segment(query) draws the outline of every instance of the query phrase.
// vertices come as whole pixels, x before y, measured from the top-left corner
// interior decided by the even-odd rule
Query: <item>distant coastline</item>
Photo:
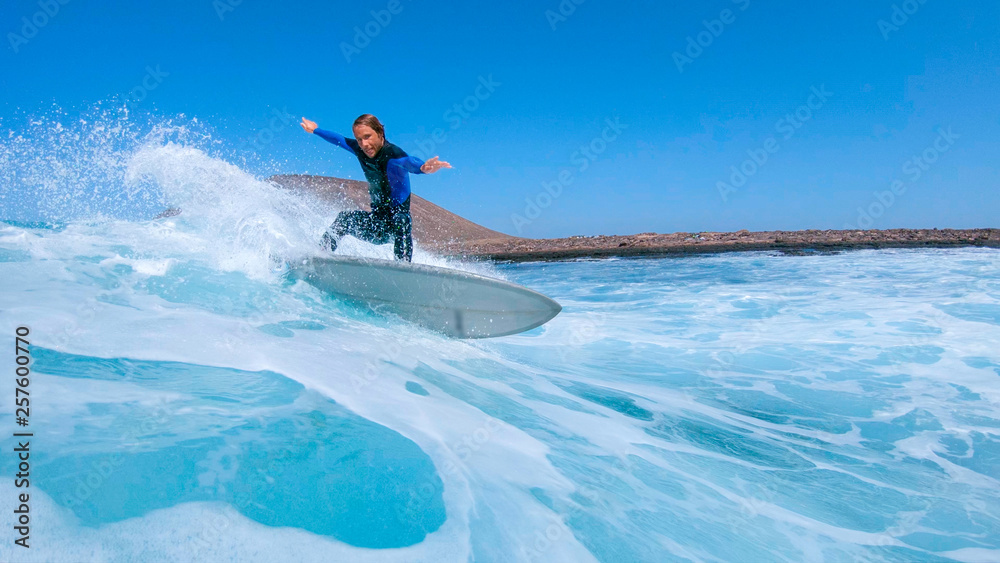
[[[481,240],[466,241],[441,249],[445,254],[513,262],[615,257],[647,257],[744,251],[760,251],[771,250],[795,255],[865,249],[910,248],[947,248],[971,246],[1000,248],[1000,229],[890,229],[886,230],[837,230],[775,231],[755,232],[743,231],[727,233],[714,232],[661,234],[645,233],[634,235],[575,237],[552,239]]]
[[[517,262],[614,257],[646,257],[727,252],[772,250],[790,254],[800,254],[876,248],[942,248],[972,246],[1000,248],[1000,229],[990,228],[956,230],[949,229],[824,230],[750,232],[746,230],[730,233],[714,232],[657,234],[643,233],[634,235],[584,236],[550,239],[534,239],[511,236],[474,223],[413,194],[411,204],[414,221],[414,237],[418,245],[447,256]],[[288,189],[305,192],[338,206],[368,209],[368,188],[365,182],[328,177],[303,175],[279,175],[269,179]]]

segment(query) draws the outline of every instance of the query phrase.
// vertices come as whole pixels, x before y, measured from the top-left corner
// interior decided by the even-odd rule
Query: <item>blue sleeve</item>
[[[347,150],[353,154],[357,154],[353,145],[358,145],[353,139],[348,140],[343,136],[337,133],[331,131],[327,131],[318,128],[314,130],[314,134],[318,135],[325,140]]]
[[[405,201],[410,195],[410,187],[408,173],[421,174],[420,168],[424,161],[418,158],[411,156],[392,159],[387,162],[387,172],[390,188],[390,197],[393,203],[399,204]]]
[[[413,156],[405,156],[407,157],[393,159],[387,162],[389,166],[398,166],[407,172],[415,174],[423,174],[421,168],[425,161]]]

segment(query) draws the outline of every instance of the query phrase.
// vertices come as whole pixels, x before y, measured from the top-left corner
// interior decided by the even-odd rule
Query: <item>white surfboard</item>
[[[368,305],[377,312],[389,312],[409,321],[456,338],[486,338],[515,334],[535,328],[552,319],[561,311],[561,306],[549,297],[515,284],[462,271],[408,262],[333,255],[328,257],[310,258],[290,267],[292,275],[334,295]]]

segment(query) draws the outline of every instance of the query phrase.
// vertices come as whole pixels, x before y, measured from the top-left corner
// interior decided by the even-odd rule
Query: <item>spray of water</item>
[[[75,237],[87,234],[83,224],[99,231],[91,233],[111,244],[124,244],[147,259],[197,260],[222,271],[241,271],[255,278],[272,274],[287,262],[318,254],[319,237],[341,209],[302,192],[292,192],[246,170],[260,159],[215,137],[213,127],[193,117],[130,113],[127,108],[110,104],[100,104],[75,113],[56,107],[42,114],[17,116],[17,123],[0,124],[0,164],[7,172],[0,181],[0,220],[21,224],[76,225]],[[428,253],[418,245],[414,260],[500,277],[493,266],[458,262]],[[391,249],[348,239],[342,249],[350,254],[391,259]],[[165,209],[182,209],[180,215],[161,216]],[[275,168],[273,162],[260,168]]]

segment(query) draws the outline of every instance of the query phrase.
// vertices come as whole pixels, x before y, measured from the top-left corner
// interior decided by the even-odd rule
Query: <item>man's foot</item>
[[[337,241],[326,232],[322,236],[320,243],[320,247],[331,252],[335,252],[337,245]]]

